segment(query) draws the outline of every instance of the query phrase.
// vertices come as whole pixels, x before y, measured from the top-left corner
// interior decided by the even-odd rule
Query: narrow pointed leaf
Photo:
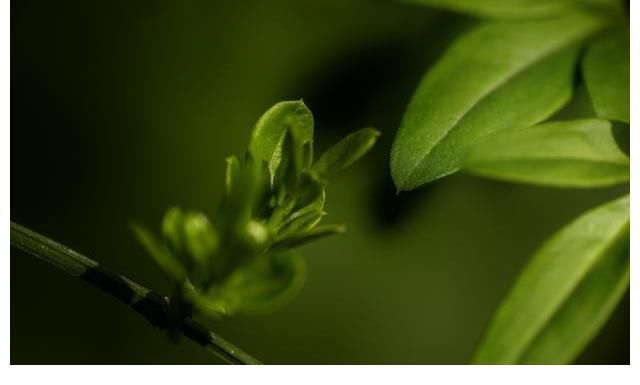
[[[184,219],[184,229],[186,248],[192,258],[201,266],[206,264],[216,250],[219,242],[218,235],[204,214],[195,212],[188,212]]]
[[[179,282],[186,280],[186,271],[179,261],[162,242],[157,239],[152,233],[142,226],[136,224],[132,224],[131,227],[138,240],[148,253],[169,277]]]
[[[290,237],[284,239],[274,244],[274,249],[285,249],[297,247],[332,235],[345,233],[345,225],[322,225],[313,228],[308,231],[296,234]]]
[[[337,173],[347,168],[367,153],[374,145],[380,133],[380,132],[372,128],[365,128],[348,135],[326,151],[320,157],[313,167],[313,171],[323,180],[328,180]]]
[[[568,101],[571,94],[576,44],[600,28],[601,22],[593,17],[577,13],[570,16],[554,19],[514,23],[498,22],[484,24],[460,38],[428,72],[419,85],[406,111],[393,145],[391,157],[391,171],[398,190],[410,190],[457,170],[462,156],[478,137],[501,129],[534,124],[546,118]]]
[[[593,41],[587,50],[582,64],[585,83],[589,92],[597,116],[607,119],[630,123],[630,49],[629,32],[625,29],[619,29],[604,34]]]
[[[231,194],[234,185],[237,184],[237,180],[240,172],[240,164],[239,160],[235,155],[230,157],[226,158],[226,167],[225,184],[225,188],[227,195]]]
[[[552,236],[539,250],[525,268],[493,317],[474,355],[473,362],[487,364],[566,364],[572,361],[601,328],[621,298],[629,284],[629,195],[590,210]]]
[[[475,146],[466,159],[464,170],[477,175],[508,181],[560,187],[573,187],[586,188],[612,185],[629,181],[629,159],[619,148],[614,138],[611,125],[608,121],[593,118],[568,121],[547,123],[525,128],[503,131],[487,137]]]

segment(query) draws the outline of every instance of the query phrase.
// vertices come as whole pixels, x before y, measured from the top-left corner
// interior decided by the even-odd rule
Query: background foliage
[[[163,293],[168,289],[158,268],[147,259],[126,226],[131,217],[156,224],[167,205],[175,204],[211,213],[224,189],[224,158],[243,150],[256,118],[276,101],[303,97],[316,119],[316,138],[319,152],[361,126],[374,126],[383,132],[378,145],[361,163],[337,177],[326,205],[331,223],[347,223],[348,233],[302,248],[309,266],[306,285],[290,305],[268,316],[235,318],[210,324],[215,330],[267,363],[467,363],[485,325],[519,271],[544,239],[582,212],[620,195],[627,187],[582,191],[504,184],[458,174],[426,186],[423,190],[396,195],[388,170],[390,143],[417,82],[452,39],[472,26],[472,19],[428,8],[380,1],[287,1],[224,3],[200,1],[69,2],[21,1],[12,3],[12,220],[44,233]],[[11,270],[11,359],[13,363],[210,363],[215,359],[188,341],[175,346],[117,303],[48,267],[12,249]],[[623,363],[629,361],[628,293],[601,334],[577,360],[582,363]],[[579,92],[568,109],[581,103]]]

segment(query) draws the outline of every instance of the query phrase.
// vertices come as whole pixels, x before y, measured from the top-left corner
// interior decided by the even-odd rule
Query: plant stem
[[[47,262],[73,276],[81,279],[98,288],[122,302],[143,316],[153,325],[164,330],[168,324],[168,299],[123,276],[112,272],[102,267],[95,261],[78,253],[73,250],[50,239],[15,223],[11,222],[10,242],[12,246]],[[188,317],[179,327],[183,335],[209,350],[225,361],[232,364],[260,364],[260,362],[210,330]]]

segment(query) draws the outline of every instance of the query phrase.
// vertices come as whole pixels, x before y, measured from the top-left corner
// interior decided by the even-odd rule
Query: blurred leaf
[[[308,231],[295,234],[292,236],[275,243],[273,247],[275,249],[287,249],[297,247],[326,237],[332,235],[344,233],[346,229],[344,225],[324,225],[315,227]]]
[[[629,195],[588,211],[551,237],[532,258],[496,312],[473,358],[473,363],[510,364],[514,363],[537,364],[569,364],[596,334],[610,315],[629,284]]]
[[[188,212],[184,219],[184,229],[186,248],[197,264],[201,266],[206,265],[218,247],[219,240],[216,232],[205,215],[201,213],[193,212]]]
[[[169,277],[179,282],[182,282],[186,280],[186,271],[179,261],[167,248],[164,244],[157,239],[152,233],[142,226],[136,224],[132,224],[131,227],[138,240],[149,254]]]
[[[225,187],[227,195],[231,194],[233,187],[237,182],[238,177],[240,172],[240,162],[236,156],[232,156],[227,158],[226,159],[226,166],[225,183]]]
[[[284,141],[289,128],[294,127],[298,129],[300,137],[299,139],[302,144],[313,140],[313,117],[311,112],[302,101],[286,101],[277,103],[261,116],[253,130],[249,146],[249,151],[256,159],[264,161],[269,165],[272,184],[275,177],[277,169],[281,161]]]
[[[172,253],[179,254],[184,250],[184,216],[182,210],[178,207],[171,207],[166,213],[162,222],[162,233]]]
[[[483,24],[455,42],[421,81],[407,109],[393,145],[391,157],[391,170],[394,181],[399,191],[415,189],[423,184],[456,171],[459,158],[474,139],[481,135],[503,128],[529,125],[545,118],[566,103],[570,96],[572,70],[575,48],[562,49],[573,45],[596,31],[602,25],[598,19],[581,13],[561,18],[531,22]]]
[[[591,43],[587,50],[582,63],[584,79],[597,115],[603,118],[630,123],[630,68],[629,31],[625,29],[619,29],[600,36]]]
[[[374,145],[380,132],[372,128],[364,128],[348,135],[321,155],[317,162],[313,166],[313,170],[322,180],[327,180],[339,172],[348,167],[367,153]]]
[[[615,0],[402,0],[406,2],[419,4],[431,7],[440,8],[460,13],[468,14],[476,17],[502,19],[531,19],[557,16],[582,9],[617,9],[618,5]]]
[[[323,211],[317,210],[315,208],[312,210],[301,210],[299,215],[296,215],[292,217],[281,226],[277,234],[276,240],[279,241],[286,239],[299,233],[308,231],[318,224],[325,214]]]
[[[569,121],[546,123],[530,127],[499,132],[486,138],[476,145],[465,160],[464,170],[478,175],[502,180],[560,187],[580,187],[584,188],[606,186],[629,181],[629,159],[619,148],[613,136],[611,124],[607,121],[593,118]]]
[[[280,163],[276,171],[275,178],[273,185],[274,188],[284,187],[285,191],[289,190],[293,191],[296,187],[301,176],[305,161],[305,156],[309,155],[305,153],[305,135],[299,127],[292,126],[287,129],[282,147],[281,158]]]
[[[272,253],[257,259],[254,263],[238,269],[232,275],[221,287],[216,290],[216,300],[227,314],[238,312],[248,314],[257,314],[269,312],[291,300],[298,292],[304,280],[305,270],[305,262],[301,256],[292,252],[283,252],[281,253]]]

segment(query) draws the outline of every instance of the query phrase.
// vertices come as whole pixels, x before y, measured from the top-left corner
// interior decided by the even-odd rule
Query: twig
[[[73,250],[50,239],[15,223],[11,222],[10,244],[59,268],[72,276],[77,277],[109,294],[133,309],[144,317],[153,325],[162,329],[166,329],[168,322],[168,300],[164,297],[123,276],[112,272],[102,267],[95,261],[78,253]],[[229,342],[209,330],[189,317],[184,321],[180,327],[182,334],[215,354],[227,362],[233,364],[260,364],[260,362]]]

